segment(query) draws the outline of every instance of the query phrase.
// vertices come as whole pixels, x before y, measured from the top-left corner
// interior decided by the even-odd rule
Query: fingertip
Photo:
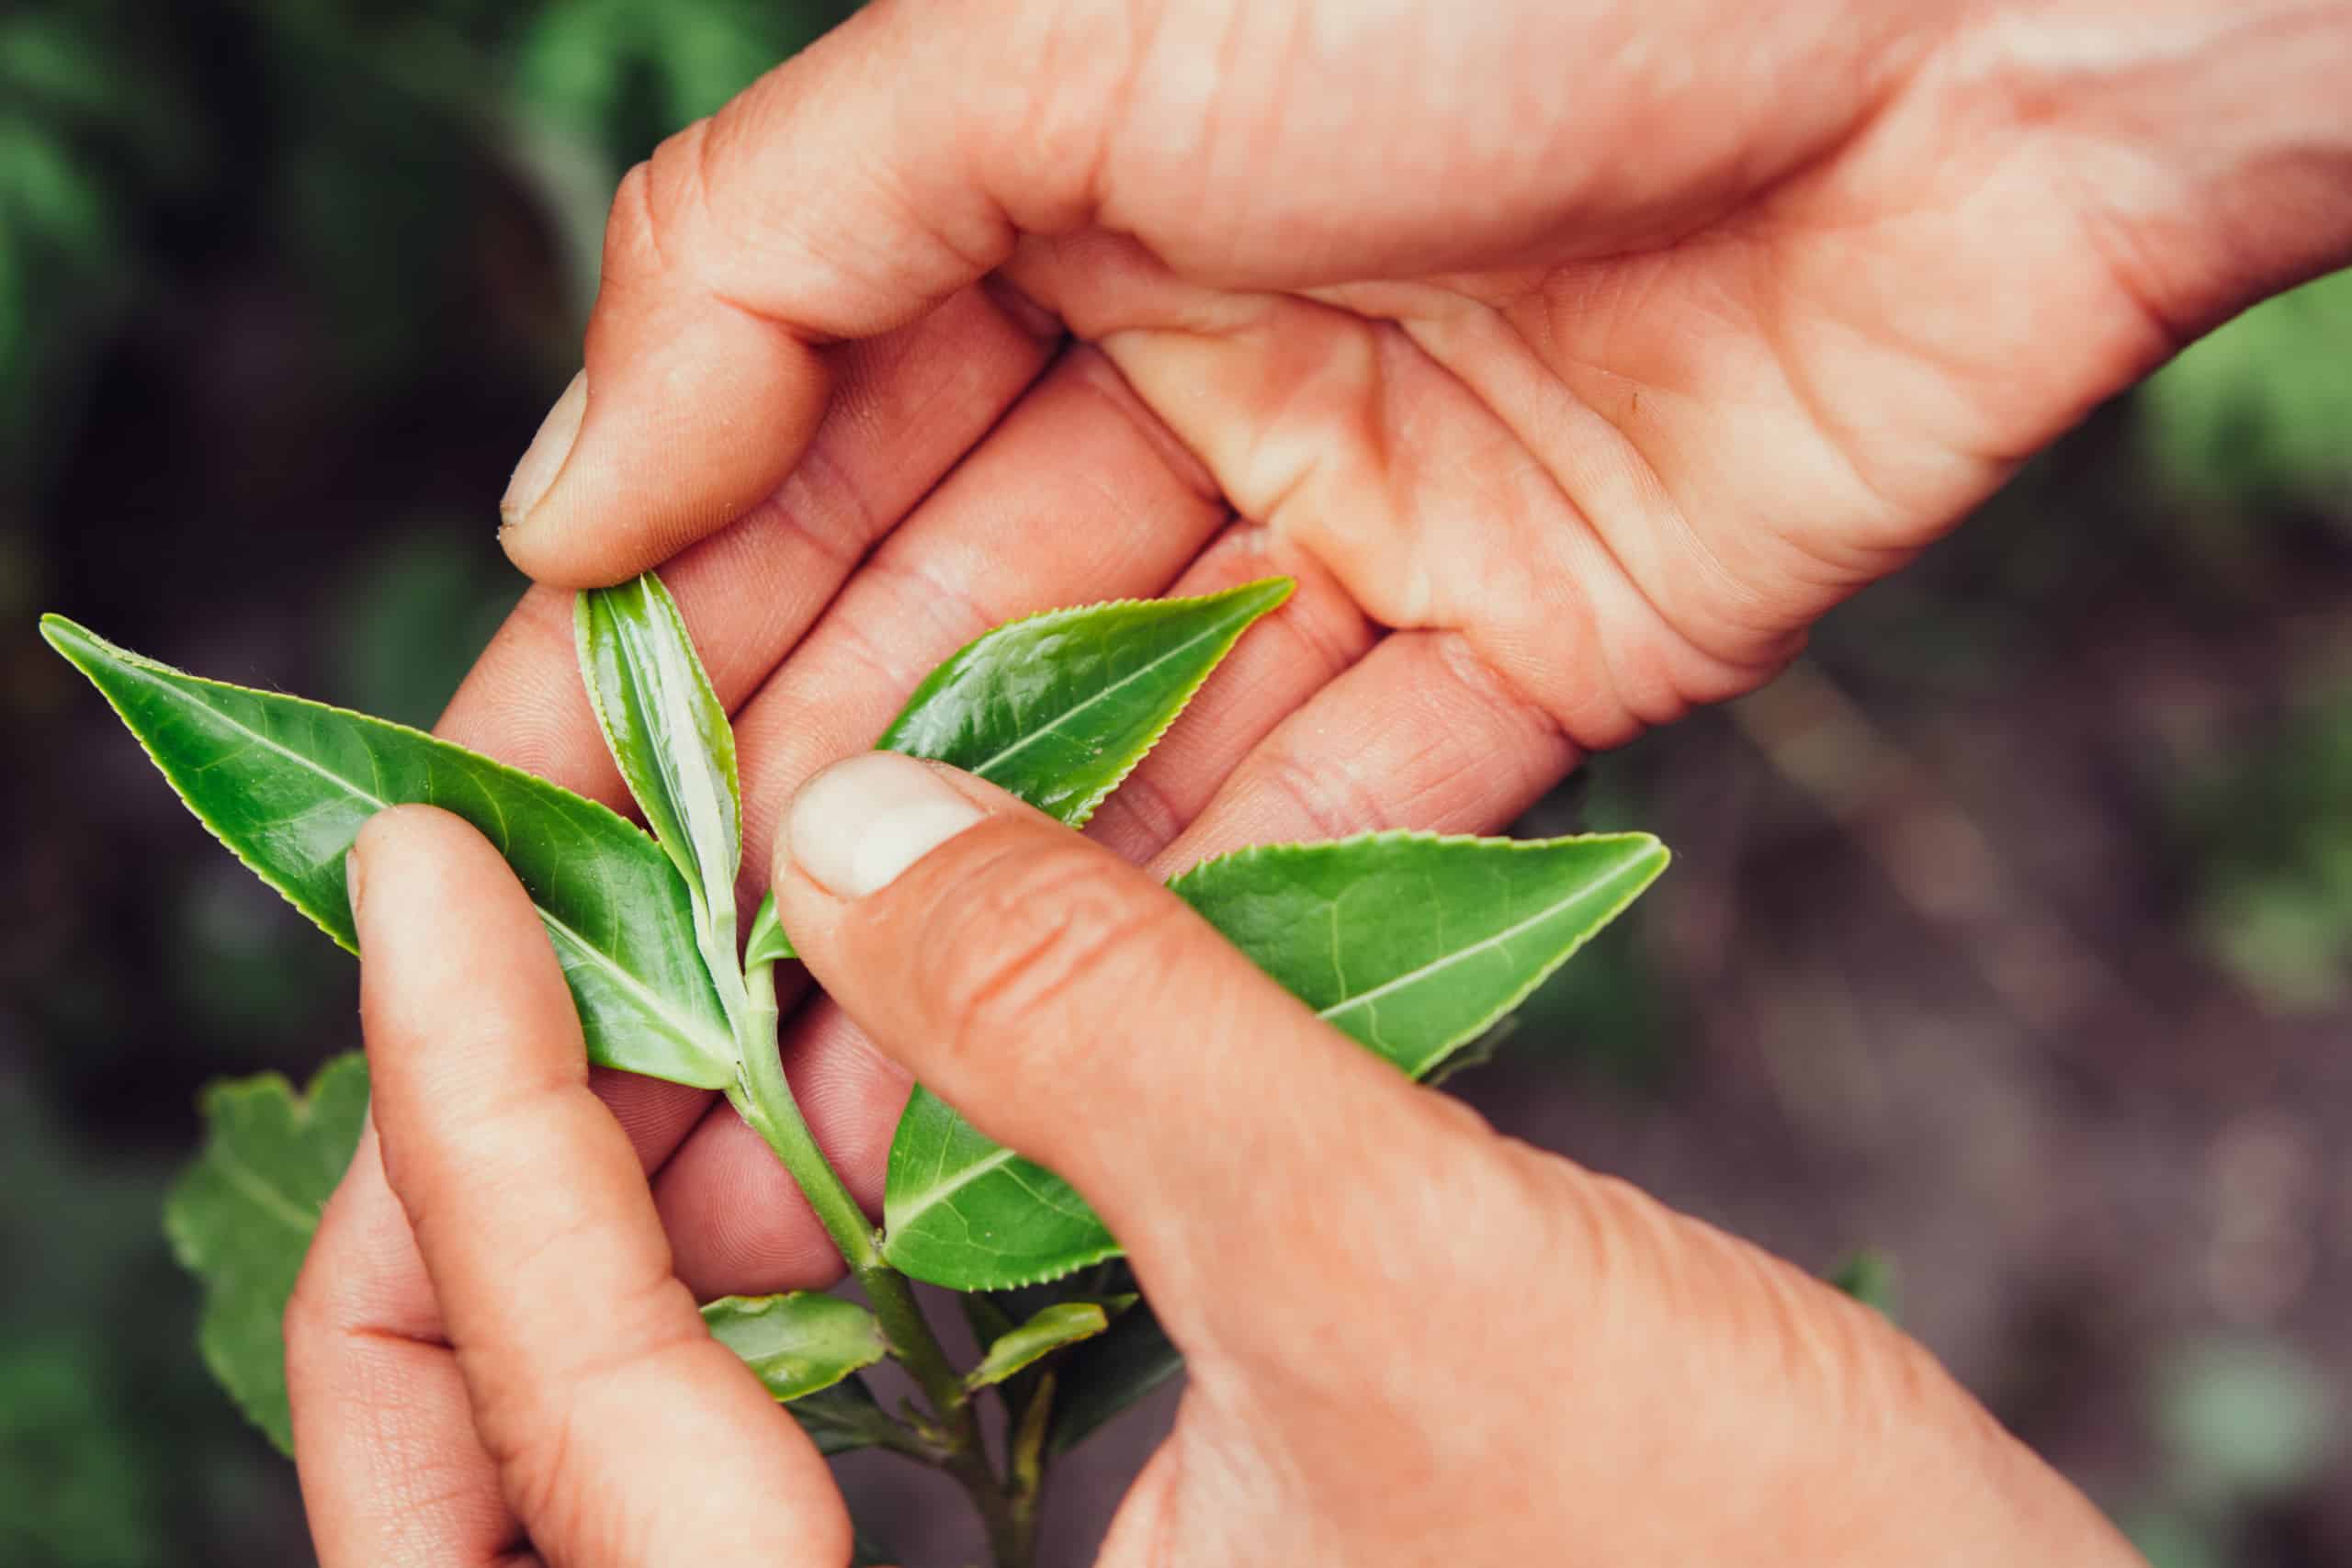
[[[820,353],[786,329],[709,299],[657,300],[641,309],[627,298],[598,308],[584,369],[558,401],[517,468],[501,510],[500,543],[513,564],[537,581],[563,590],[611,585],[652,568],[740,517],[776,492],[814,436],[831,391],[831,377]]]
[[[778,879],[789,870],[839,900],[856,900],[878,892],[921,859],[989,815],[961,785],[965,782],[950,769],[894,752],[879,750],[854,755],[826,767],[801,786],[787,809],[775,852]]]
[[[576,443],[588,407],[588,386],[585,369],[574,375],[542,423],[512,475],[500,504],[503,528],[521,525],[558,479]]]
[[[514,879],[503,856],[472,824],[446,809],[423,804],[408,803],[387,807],[366,821],[345,854],[345,874],[356,925],[362,921],[362,889],[370,906],[378,908],[397,899],[404,901],[415,897],[413,885],[418,878],[478,880],[483,877]]]
[[[533,902],[496,848],[467,820],[436,807],[410,805],[387,808],[366,823],[346,858],[346,875],[364,888],[354,919],[361,958],[361,1011],[379,1110],[388,1129],[415,1084],[479,1083],[526,1057],[539,1077],[585,1078],[578,1022],[560,964]],[[480,1049],[491,1036],[501,1042],[495,1053]]]

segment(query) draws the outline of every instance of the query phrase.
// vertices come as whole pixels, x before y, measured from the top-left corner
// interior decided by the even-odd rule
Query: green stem
[[[1049,1367],[1037,1373],[1035,1382],[1019,1415],[1009,1446],[1012,1515],[1019,1562],[1027,1562],[1034,1553],[1047,1464],[1046,1438],[1057,1390],[1056,1372]]]
[[[1032,1562],[1031,1531],[1018,1517],[1013,1500],[989,1463],[977,1416],[961,1379],[925,1319],[907,1278],[883,1264],[854,1272],[896,1355],[914,1379],[943,1428],[947,1449],[940,1466],[964,1487],[982,1519],[997,1568],[1025,1568]]]
[[[926,1321],[908,1280],[883,1259],[873,1227],[813,1138],[783,1071],[776,1039],[777,1012],[772,964],[762,964],[747,972],[748,1006],[739,1046],[739,1083],[728,1096],[747,1122],[761,1134],[805,1195],[865,1292],[893,1353],[913,1377],[940,1424],[946,1443],[936,1462],[963,1486],[981,1517],[998,1568],[1027,1568],[1034,1557],[1034,1518],[1023,1517],[989,1462],[978,1422],[958,1373]]]
[[[759,1132],[786,1168],[854,1271],[862,1278],[868,1269],[884,1267],[873,1227],[810,1134],[782,1068],[776,1036],[777,1010],[772,964],[761,964],[746,976],[749,1002],[739,1048],[739,1082],[728,1096],[744,1120]]]

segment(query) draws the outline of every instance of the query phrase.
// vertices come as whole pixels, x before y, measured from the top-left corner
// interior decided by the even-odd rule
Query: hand
[[[1591,749],[1767,679],[1828,605],[1916,553],[2034,450],[2210,321],[2352,251],[2338,89],[2352,39],[2344,0],[2035,0],[2006,5],[1502,0],[1483,6],[1015,4],[875,6],[631,174],[616,205],[584,373],[551,415],[508,495],[510,553],[548,583],[608,581],[663,561],[742,736],[748,857],[758,864],[786,797],[826,759],[869,742],[924,669],[991,623],[1042,606],[1293,571],[1303,588],[1100,819],[1098,837],[1164,870],[1242,843],[1393,825],[1486,831],[1509,820]],[[758,1144],[705,1098],[628,1086],[613,1100],[650,1161],[684,1277],[706,1292],[812,1282],[829,1268],[823,1239]],[[562,597],[536,590],[452,706],[444,732],[604,798],[619,798],[574,678]],[[823,1007],[803,1015],[786,1048],[820,1137],[869,1200],[905,1079]]]
[[[2136,1562],[2107,1525],[1883,1320],[1796,1270],[1617,1184],[1493,1134],[1463,1106],[1410,1084],[1286,996],[1152,879],[970,777],[891,755],[864,755],[824,773],[794,803],[775,882],[786,920],[822,980],[889,1050],[995,1134],[1066,1173],[1113,1224],[1193,1374],[1174,1432],[1138,1479],[1101,1554],[1104,1564],[1513,1562],[1783,1564]],[[842,1562],[847,1526],[820,1461],[750,1374],[707,1337],[669,1264],[639,1162],[591,1094],[561,980],[526,899],[488,845],[454,818],[406,808],[371,823],[354,852],[375,1124],[328,1210],[288,1317],[288,1371],[301,1475],[323,1566],[413,1562],[481,1568],[532,1550],[563,1564]]]
[[[494,848],[461,819],[428,807],[394,807],[368,822],[350,853],[351,898],[363,957],[361,1002],[371,1080],[370,1117],[352,1165],[323,1213],[286,1317],[288,1387],[303,1495],[322,1568],[521,1568],[531,1563],[840,1568],[850,1557],[849,1520],[827,1467],[799,1428],[734,1356],[708,1336],[690,1292],[677,1280],[638,1154],[588,1085],[582,1041],[569,991],[535,907]]]
[[[1497,1136],[1465,1106],[1412,1083],[1312,1014],[1152,878],[968,774],[875,752],[823,772],[792,804],[774,873],[780,914],[815,975],[887,1051],[989,1134],[1069,1179],[1118,1235],[1191,1375],[1174,1429],[1117,1513],[1100,1560],[1108,1568],[1218,1563],[1711,1565],[2064,1563],[2088,1568],[2141,1562],[2108,1524],[1880,1315],[1769,1255],[1557,1157]]]

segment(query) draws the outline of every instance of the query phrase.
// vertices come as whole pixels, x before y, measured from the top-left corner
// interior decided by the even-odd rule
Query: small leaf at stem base
[[[844,1299],[816,1292],[797,1292],[760,1297],[727,1296],[706,1305],[700,1310],[714,1337],[737,1353],[779,1401],[792,1401],[830,1387],[883,1359],[888,1349],[879,1324],[864,1307]]]
[[[1075,1301],[1047,1305],[1021,1325],[996,1338],[988,1348],[981,1361],[966,1377],[966,1387],[975,1390],[1006,1381],[1056,1350],[1103,1332],[1110,1325],[1110,1313],[1103,1303]]]

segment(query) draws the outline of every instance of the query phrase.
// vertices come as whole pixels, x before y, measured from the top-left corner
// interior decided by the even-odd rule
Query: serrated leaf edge
[[[1657,835],[1639,831],[1562,836],[1535,840],[1461,834],[1440,834],[1409,829],[1385,829],[1336,840],[1248,846],[1201,863],[1169,882],[1169,888],[1182,896],[1184,883],[1236,865],[1281,855],[1332,852],[1373,843],[1413,842],[1439,846],[1475,846],[1490,852],[1540,852],[1577,844],[1636,844],[1657,852],[1655,860],[1646,863],[1644,874],[1630,879],[1623,893],[1588,931],[1535,971],[1531,978],[1410,1076],[1418,1082],[1519,1006],[1601,930],[1611,924],[1664,873],[1673,858],[1670,851]],[[1367,992],[1317,1013],[1327,1021],[1338,1007],[1355,1005]],[[1522,923],[1532,925],[1554,911],[1548,910]]]
[[[947,1289],[962,1291],[1002,1291],[1050,1283],[1089,1267],[1124,1256],[1125,1248],[1114,1239],[1101,1248],[1073,1255],[1068,1261],[1057,1261],[1032,1272],[1010,1272],[967,1282],[944,1280],[907,1267],[900,1259],[891,1257],[887,1233],[882,1249],[885,1259],[910,1278]]]
[[[1367,844],[1401,842],[1471,846],[1492,852],[1539,852],[1577,844],[1621,844],[1653,849],[1657,855],[1588,932],[1536,971],[1533,977],[1420,1067],[1414,1079],[1426,1077],[1521,1003],[1598,932],[1611,923],[1661,875],[1672,860],[1671,852],[1657,835],[1640,831],[1571,835],[1532,840],[1468,834],[1442,834],[1413,829],[1381,829],[1340,839],[1248,846],[1198,863],[1167,883],[1177,893],[1187,880],[1250,861],[1284,854],[1333,852]],[[896,1226],[886,1229],[882,1248],[887,1260],[911,1277],[956,1289],[1002,1290],[1052,1282],[1081,1269],[1125,1254],[1114,1239],[1108,1247],[1033,1272],[945,1280],[912,1270],[892,1250],[892,1244],[903,1232]],[[951,1190],[959,1190],[1006,1161],[989,1165]],[[1000,1144],[1008,1160],[1026,1157]]]
[[[1073,619],[1120,609],[1146,607],[1177,609],[1207,605],[1227,600],[1242,600],[1254,590],[1265,594],[1265,603],[1235,624],[1212,661],[1185,690],[1164,721],[1147,737],[1125,767],[1092,795],[1084,798],[1065,824],[1074,830],[1082,829],[1103,801],[1118,789],[1156,747],[1226,659],[1243,634],[1290,599],[1295,591],[1296,579],[1277,574],[1208,593],[1170,598],[1130,597],[1039,612],[1004,623],[967,643],[924,677],[876,745],[877,750],[897,750],[888,740],[904,716],[936,688],[968,654],[984,643],[1012,630],[1056,619]],[[979,770],[1010,754],[1012,747],[970,770],[978,777]],[[1115,684],[1086,699],[1091,703],[1118,688]],[[1024,744],[1043,730],[1023,736],[1016,745]],[[1139,671],[1121,679],[1131,681]]]
[[[358,950],[329,923],[323,914],[243,852],[188,795],[71,641],[72,637],[85,639],[104,654],[150,674],[209,689],[293,703],[328,716],[376,726],[461,754],[492,772],[554,792],[571,808],[585,811],[590,820],[607,819],[650,848],[669,875],[677,877],[676,868],[658,844],[639,828],[608,807],[544,778],[406,725],[288,693],[244,686],[196,674],[123,648],[64,616],[51,612],[40,618],[43,639],[92,683],[184,807],[243,867],[348,953]],[[732,1061],[732,1034],[704,1040],[698,1031],[677,1024],[679,1040],[704,1047],[722,1045],[712,1061]],[[560,929],[584,952],[607,956],[538,903],[535,895],[532,903],[546,922]],[[625,969],[608,963],[605,968],[628,989],[651,996],[640,979]],[[724,1022],[724,1003],[713,985],[715,1010]],[[715,1076],[698,1087],[723,1088],[724,1080]],[[652,1010],[666,1016],[671,1010],[658,1005]]]
[[[40,620],[44,639],[88,679],[186,808],[245,868],[281,897],[344,950],[356,954],[356,950],[327,924],[325,919],[240,851],[204,810],[189,799],[121,707],[73,649],[51,634],[58,627],[89,640],[106,653],[150,672],[211,689],[294,702],[340,718],[356,719],[458,751],[500,773],[553,790],[594,817],[605,818],[651,847],[674,876],[675,868],[650,834],[609,807],[542,777],[407,725],[288,693],[245,686],[196,674],[124,648],[61,615],[48,612]]]

